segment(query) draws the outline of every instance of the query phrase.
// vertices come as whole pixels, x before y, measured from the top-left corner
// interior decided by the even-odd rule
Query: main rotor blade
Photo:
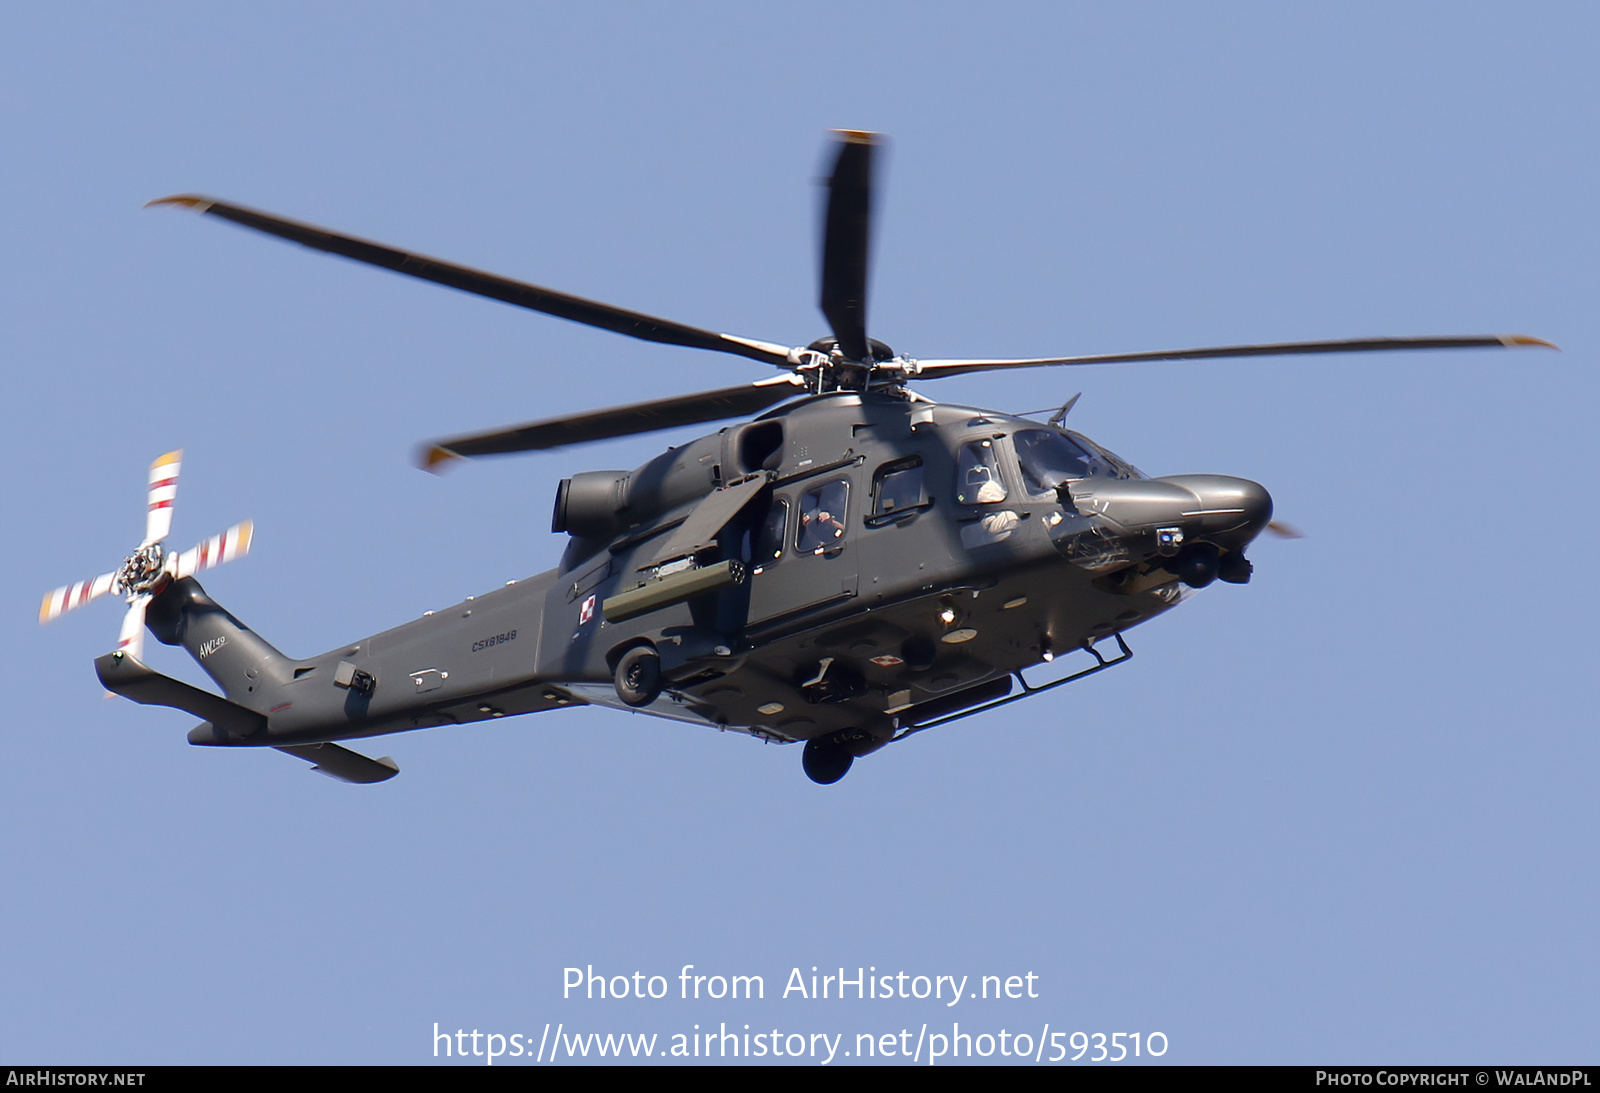
[[[146,204],[183,206],[316,249],[528,309],[645,340],[728,353],[779,366],[789,366],[789,347],[713,332],[567,294],[220,201],[205,196],[185,194],[161,198]]]
[[[75,609],[111,591],[114,585],[116,572],[101,575],[92,580],[79,582],[56,589],[44,596],[39,615],[39,622],[43,624],[53,620],[67,611]]]
[[[1537,346],[1557,349],[1552,343],[1536,338],[1519,335],[1488,335],[1392,338],[1374,338],[1331,341],[1282,343],[1097,355],[1044,359],[988,360],[942,360],[920,361],[907,374],[916,378],[935,378],[1009,368],[1017,368],[1246,357],[1259,356],[1460,348]]]
[[[434,472],[440,463],[456,458],[552,449],[563,446],[748,415],[792,397],[804,388],[803,379],[790,373],[751,384],[626,405],[433,442],[419,451],[419,466]]]
[[[182,450],[177,450],[161,456],[150,465],[148,482],[147,534],[141,546],[163,541],[171,530],[172,514],[181,464]]]
[[[849,360],[867,361],[869,349],[866,332],[866,309],[872,188],[872,161],[876,138],[871,133],[842,130],[839,151],[828,183],[829,189],[824,229],[820,306],[841,351]]]

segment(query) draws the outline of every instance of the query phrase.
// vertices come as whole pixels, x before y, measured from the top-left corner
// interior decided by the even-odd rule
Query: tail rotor
[[[181,450],[163,454],[149,466],[146,537],[115,571],[55,589],[43,597],[39,617],[41,625],[115,590],[127,603],[116,650],[141,660],[146,609],[150,601],[174,581],[246,555],[253,536],[253,523],[247,520],[180,553],[168,553],[163,544],[170,532],[182,454]]]

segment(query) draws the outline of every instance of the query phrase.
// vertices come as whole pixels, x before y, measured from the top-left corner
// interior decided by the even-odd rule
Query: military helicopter
[[[539,450],[759,414],[657,456],[634,470],[587,470],[559,482],[551,530],[568,538],[558,567],[306,660],[284,656],[206,595],[193,573],[249,549],[248,523],[183,554],[164,554],[179,463],[175,452],[152,465],[147,538],[118,571],[47,594],[42,622],[115,589],[129,601],[119,648],[94,662],[103,686],[136,702],[171,706],[204,719],[187,737],[194,745],[278,748],[345,782],[382,782],[399,769],[335,742],[595,703],[803,746],[802,768],[815,783],[836,783],[858,758],[923,730],[1014,702],[1128,661],[1126,631],[1173,608],[1191,588],[1250,580],[1246,550],[1273,518],[1270,494],[1255,481],[1215,475],[1149,476],[1064,423],[1071,401],[1045,421],[932,401],[912,389],[917,380],[1018,368],[1259,356],[1550,344],[1527,336],[1377,338],[1031,359],[913,359],[866,335],[866,304],[875,135],[842,130],[827,185],[819,302],[831,335],[797,348],[695,328],[190,194],[157,200],[375,266],[635,338],[734,354],[780,370],[752,383],[438,440],[420,450],[424,468],[464,458]],[[142,630],[183,646],[222,690],[220,696],[156,673],[140,660]],[[1087,652],[1086,668],[1040,680],[1058,654]]]

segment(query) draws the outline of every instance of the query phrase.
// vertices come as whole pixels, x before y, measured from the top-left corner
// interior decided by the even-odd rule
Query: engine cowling
[[[611,470],[582,472],[562,481],[557,489],[551,530],[583,539],[604,539],[707,496],[725,478],[723,466],[723,431],[665,452],[632,471]]]

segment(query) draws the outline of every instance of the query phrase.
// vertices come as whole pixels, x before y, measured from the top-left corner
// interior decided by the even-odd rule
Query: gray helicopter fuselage
[[[163,567],[129,602],[123,646],[95,662],[103,685],[140,702],[175,706],[207,719],[190,737],[196,743],[277,745],[333,776],[364,783],[393,777],[397,766],[340,749],[335,740],[595,703],[805,744],[801,763],[812,780],[828,785],[882,743],[1099,671],[1131,656],[1121,633],[1174,606],[1188,588],[1249,581],[1245,548],[1271,519],[1271,498],[1256,482],[1208,474],[1150,479],[1083,437],[1058,427],[1071,402],[1047,422],[924,401],[908,388],[934,379],[1037,368],[1143,362],[1551,345],[1524,335],[1460,335],[1303,341],[1011,359],[903,357],[867,331],[877,135],[841,129],[826,182],[818,301],[829,333],[803,346],[771,342],[685,324],[192,193],[155,201],[409,277],[644,341],[736,356],[780,370],[759,381],[536,420],[429,442],[419,454],[426,470],[456,460],[537,451],[766,413],[669,451],[632,471],[584,471],[560,483],[551,528],[570,537],[558,568],[304,662],[286,659],[207,599],[180,563]],[[167,642],[182,642],[226,691],[225,700],[150,671],[130,637],[147,613],[150,629]],[[40,607],[45,621],[134,576],[131,558],[120,572],[55,590]],[[1022,673],[1080,648],[1096,665],[1032,682]],[[169,481],[152,466],[151,504],[170,504]],[[225,556],[238,556],[248,527],[230,530]],[[1108,662],[1095,644],[1109,637],[1122,654]]]
[[[851,734],[861,754],[908,726],[1006,694],[1013,674],[1137,625],[1178,603],[1183,589],[1169,562],[1186,544],[1213,543],[1213,553],[1239,553],[1271,516],[1266,491],[1245,480],[1205,476],[1151,480],[1085,438],[1036,421],[888,393],[840,393],[809,398],[664,453],[633,472],[589,472],[562,483],[554,523],[570,535],[561,566],[307,660],[285,658],[184,580],[153,605],[149,626],[162,641],[184,644],[233,702],[265,717],[264,726],[244,734],[213,720],[190,733],[194,743],[280,746],[349,739],[593,703],[724,728],[782,742]],[[625,703],[615,677],[620,658],[640,647],[659,657],[661,688],[646,701]]]

